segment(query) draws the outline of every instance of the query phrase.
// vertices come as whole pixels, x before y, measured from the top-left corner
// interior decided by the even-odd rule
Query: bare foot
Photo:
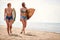
[[[25,31],[24,31],[19,34],[25,34]]]
[[[22,33],[23,32],[19,33],[22,34]]]
[[[25,31],[22,33],[25,34]]]
[[[7,34],[10,35],[10,33]]]
[[[12,31],[9,32],[12,33]]]

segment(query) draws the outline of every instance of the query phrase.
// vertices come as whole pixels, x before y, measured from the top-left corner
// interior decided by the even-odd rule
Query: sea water
[[[33,22],[28,22],[27,25],[26,30],[33,30],[40,31],[44,31],[53,32],[60,33],[60,23],[45,23]],[[22,23],[18,22],[17,22],[13,24],[13,27],[20,28],[22,28]],[[0,23],[0,25],[5,25],[1,23]]]
[[[33,30],[42,31],[55,32],[60,33],[60,23],[41,23],[33,22],[35,23],[29,22],[31,23],[27,23],[27,25],[26,29],[29,30]],[[22,23],[16,23],[16,25],[12,25],[19,28],[23,27],[22,26]]]

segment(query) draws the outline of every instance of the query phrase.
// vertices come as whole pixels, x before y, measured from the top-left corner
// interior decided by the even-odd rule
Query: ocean
[[[60,23],[45,23],[33,22],[28,22],[27,25],[26,30],[31,30],[42,31],[53,32],[60,33]],[[22,23],[17,22],[13,24],[13,27],[22,28]],[[4,25],[2,24],[0,24],[0,25]]]
[[[26,29],[29,30],[33,30],[40,31],[44,31],[53,32],[60,33],[60,23],[41,23],[33,22],[35,23],[29,22],[31,23],[27,23],[27,25]],[[22,27],[22,23],[15,23],[17,24],[12,26],[17,27],[21,28]]]

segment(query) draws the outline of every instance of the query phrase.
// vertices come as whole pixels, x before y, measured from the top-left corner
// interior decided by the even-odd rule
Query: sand
[[[20,28],[13,28],[12,30],[12,34],[10,36],[7,34],[6,27],[4,26],[0,26],[0,40],[60,40],[60,33],[49,32],[43,31],[36,31],[30,30],[26,30],[26,33],[24,34],[20,34],[21,30]]]

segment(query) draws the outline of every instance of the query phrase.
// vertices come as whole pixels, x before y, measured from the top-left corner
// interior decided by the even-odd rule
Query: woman
[[[22,22],[23,26],[21,33],[21,34],[24,33],[25,35],[25,30],[27,23],[27,9],[24,2],[22,4],[22,8],[20,9],[21,15],[20,13],[21,18],[20,16],[20,21]]]
[[[11,3],[8,3],[7,6],[7,8],[5,8],[4,13],[4,18],[6,22],[7,26],[7,31],[10,36],[10,33],[12,33],[12,24],[13,20],[12,13]]]

